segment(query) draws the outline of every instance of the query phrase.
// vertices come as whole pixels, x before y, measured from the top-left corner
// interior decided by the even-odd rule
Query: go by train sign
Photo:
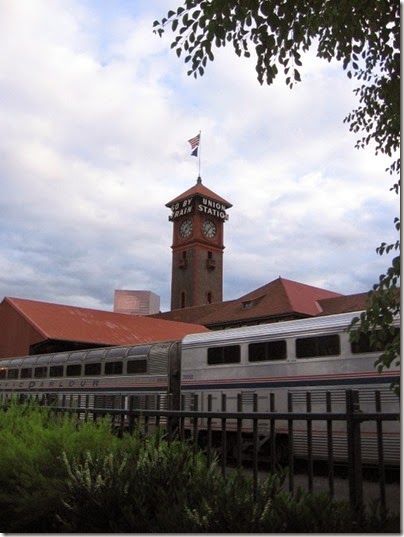
[[[172,205],[171,208],[172,213],[169,217],[169,221],[173,221],[186,215],[192,214],[195,210],[207,216],[213,216],[223,221],[227,221],[230,218],[226,211],[226,206],[222,203],[216,200],[212,200],[206,197],[197,198],[193,197],[181,200]]]

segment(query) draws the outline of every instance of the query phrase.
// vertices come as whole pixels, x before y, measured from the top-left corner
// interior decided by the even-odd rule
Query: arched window
[[[212,292],[209,291],[207,294],[207,303],[210,304],[213,302],[213,297]]]
[[[181,304],[181,308],[185,308],[185,292],[183,292],[185,291],[181,292],[181,298],[180,300]]]

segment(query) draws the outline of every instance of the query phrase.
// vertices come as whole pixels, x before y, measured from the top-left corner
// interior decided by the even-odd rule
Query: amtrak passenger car
[[[274,411],[285,412],[289,409],[298,412],[326,412],[329,404],[333,412],[344,412],[346,407],[346,389],[358,390],[360,409],[374,412],[376,408],[375,392],[379,391],[382,411],[399,412],[399,399],[391,389],[391,383],[399,380],[400,371],[395,365],[379,374],[374,364],[381,352],[371,348],[367,337],[361,337],[358,342],[351,343],[347,329],[353,317],[358,316],[360,312],[259,325],[186,336],[182,342],[182,394],[198,394],[199,409],[207,409],[209,393],[211,410],[216,411],[221,410],[222,393],[226,394],[226,410],[234,412],[241,408],[250,413],[256,394],[259,412],[271,412],[271,396],[275,402]],[[385,461],[394,464],[398,464],[400,455],[400,430],[399,423],[386,422],[383,430]],[[362,455],[364,463],[377,460],[377,442],[374,423],[362,423]],[[334,423],[333,437],[335,461],[347,459],[346,423]],[[327,458],[326,421],[313,423],[314,457]],[[307,423],[295,421],[293,430],[294,442],[294,453],[298,456],[307,454]],[[276,434],[286,445],[288,430],[287,422],[277,421]],[[260,426],[260,437],[263,445],[269,440],[270,432],[268,423]],[[244,427],[244,439],[252,434],[251,428]],[[228,439],[228,445],[237,440],[234,435]]]

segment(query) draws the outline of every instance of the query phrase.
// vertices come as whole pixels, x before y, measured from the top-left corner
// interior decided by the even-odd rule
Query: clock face
[[[202,225],[202,229],[203,233],[206,237],[210,239],[215,237],[216,233],[216,225],[210,220],[205,220]]]
[[[182,223],[180,227],[180,235],[182,238],[186,238],[190,236],[192,232],[193,225],[191,220],[188,219],[183,222]]]

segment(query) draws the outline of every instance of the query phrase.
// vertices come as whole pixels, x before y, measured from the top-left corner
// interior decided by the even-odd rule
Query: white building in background
[[[114,299],[114,307],[113,311],[116,313],[121,313],[133,315],[146,315],[159,313],[160,309],[160,297],[151,291],[137,290],[115,290]]]

